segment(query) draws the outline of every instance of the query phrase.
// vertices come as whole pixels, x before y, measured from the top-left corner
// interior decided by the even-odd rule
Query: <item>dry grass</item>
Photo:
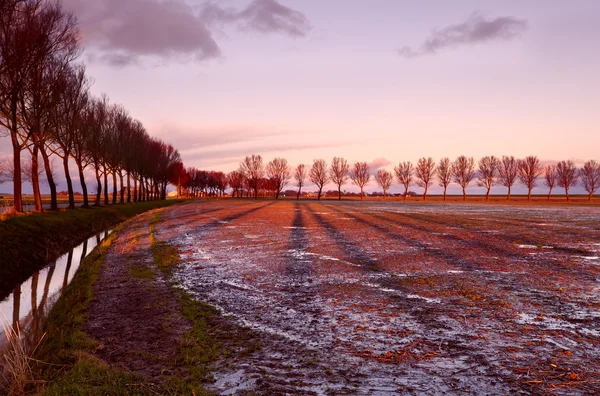
[[[4,391],[8,395],[13,395],[17,396],[26,394],[27,386],[35,382],[33,378],[32,363],[37,362],[32,357],[43,339],[45,334],[39,339],[33,348],[31,343],[24,337],[18,324],[17,323],[16,327],[3,325],[3,330],[7,340],[7,344],[4,350],[0,354],[0,361],[2,368],[1,374],[0,391]]]

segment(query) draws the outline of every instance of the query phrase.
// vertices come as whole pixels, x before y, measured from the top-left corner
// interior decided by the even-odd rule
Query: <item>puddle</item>
[[[18,327],[24,335],[35,340],[39,338],[45,320],[51,309],[73,278],[82,260],[113,231],[109,230],[98,234],[88,239],[81,244],[75,247],[52,263],[34,274],[26,281],[16,287],[6,299],[0,303],[0,328]],[[5,332],[0,331],[0,349],[6,344]]]

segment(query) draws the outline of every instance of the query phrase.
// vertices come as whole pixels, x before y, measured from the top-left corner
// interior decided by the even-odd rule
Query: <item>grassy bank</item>
[[[217,309],[193,299],[186,293],[176,288],[173,297],[178,299],[180,311],[172,314],[182,315],[190,321],[191,329],[183,335],[179,347],[179,356],[173,364],[187,369],[188,375],[184,377],[173,377],[165,383],[151,383],[148,379],[120,370],[112,368],[93,354],[98,345],[87,336],[83,329],[86,321],[86,312],[93,297],[93,290],[106,253],[117,234],[117,230],[83,262],[75,277],[53,309],[45,326],[46,340],[35,357],[39,362],[34,371],[34,378],[30,382],[30,392],[43,395],[86,394],[119,395],[141,395],[154,394],[177,395],[211,395],[204,389],[203,384],[211,381],[210,371],[211,365],[224,350],[214,337],[220,334]],[[148,267],[141,263],[136,264],[130,276],[147,281],[149,289],[157,279],[159,270],[168,280],[171,276],[171,270],[180,263],[176,248],[155,239],[153,233],[154,225],[161,217],[157,213],[151,225],[152,253],[155,262]]]
[[[136,203],[106,207],[96,207],[88,209],[77,209],[61,212],[38,213],[14,217],[0,223],[0,240],[2,247],[0,251],[0,299],[4,298],[14,286],[24,281],[35,271],[40,269],[66,252],[71,248],[97,233],[145,211],[178,203],[183,200],[168,200]]]

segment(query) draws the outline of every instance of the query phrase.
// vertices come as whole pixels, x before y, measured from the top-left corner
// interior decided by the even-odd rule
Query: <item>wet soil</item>
[[[168,208],[155,228],[156,237],[178,248],[182,263],[172,277],[183,290],[221,310],[219,341],[231,351],[215,363],[215,382],[207,387],[219,394],[350,394],[373,395],[404,394],[599,394],[600,390],[600,208],[481,205],[407,204],[403,203],[215,200]],[[179,315],[171,287],[159,275],[155,283],[129,277],[128,266],[150,264],[147,214],[118,236],[96,286],[96,301],[90,306],[88,332],[103,344],[98,353],[109,362],[149,376],[186,375],[171,368],[179,338],[191,326]],[[240,341],[257,345],[253,348],[240,348]]]
[[[153,258],[150,248],[149,226],[154,212],[150,212],[138,217],[136,222],[131,224],[121,231],[106,256],[94,289],[94,298],[89,305],[87,315],[88,319],[85,329],[86,333],[98,343],[95,353],[102,359],[115,367],[147,377],[150,382],[162,382],[174,375],[183,377],[187,375],[185,368],[178,363],[182,335],[191,328],[191,323],[182,316],[177,297],[169,284],[153,264]],[[155,274],[156,279],[148,279],[131,276],[132,272],[141,268],[145,268]]]

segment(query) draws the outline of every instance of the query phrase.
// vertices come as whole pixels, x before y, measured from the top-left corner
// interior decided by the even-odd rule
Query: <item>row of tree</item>
[[[57,209],[57,189],[51,165],[51,156],[61,158],[69,195],[69,207],[75,207],[74,192],[68,163],[73,160],[77,167],[85,206],[89,204],[84,172],[88,168],[93,170],[97,183],[95,204],[100,206],[102,189],[104,185],[104,204],[109,204],[108,179],[112,177],[112,203],[162,198],[166,197],[166,186],[176,172],[183,167],[179,154],[174,147],[149,136],[141,122],[134,120],[122,106],[111,104],[106,96],[98,98],[92,96],[89,90],[91,83],[84,66],[75,62],[81,53],[77,21],[74,16],[62,10],[61,3],[47,0],[0,0],[0,134],[10,138],[13,151],[12,179],[14,186],[14,211],[22,211],[22,185],[23,181],[21,159],[23,151],[30,155],[31,162],[29,179],[32,183],[36,210],[42,210],[39,162],[41,157],[51,195],[51,209]]]
[[[415,166],[410,161],[400,162],[392,172],[379,168],[374,175],[374,180],[382,189],[385,198],[394,181],[394,175],[397,182],[404,187],[404,199],[406,199],[411,185],[416,184],[424,189],[423,199],[427,198],[429,188],[436,182],[443,188],[443,196],[445,201],[447,189],[454,182],[461,187],[464,201],[466,200],[467,189],[473,182],[486,189],[485,199],[488,200],[493,186],[501,185],[507,188],[507,199],[511,198],[511,189],[518,181],[528,189],[528,200],[530,200],[532,191],[541,180],[548,189],[548,200],[554,187],[564,188],[567,200],[569,200],[569,190],[580,182],[591,200],[593,195],[600,187],[600,164],[593,160],[587,161],[582,168],[577,168],[573,161],[561,161],[554,165],[543,166],[535,155],[520,159],[510,156],[499,158],[492,156],[482,157],[476,165],[473,157],[460,156],[453,161],[446,157],[436,163],[431,157],[420,158]],[[255,198],[259,196],[259,190],[273,191],[276,200],[293,176],[298,189],[297,199],[308,178],[318,189],[318,199],[320,199],[325,185],[332,183],[337,186],[339,200],[342,196],[342,186],[350,180],[360,188],[361,200],[364,195],[364,188],[372,178],[370,167],[367,162],[357,162],[351,165],[345,158],[334,157],[329,167],[324,159],[314,160],[310,168],[300,163],[293,171],[284,158],[275,158],[265,166],[261,155],[246,156],[240,164],[239,169],[230,173],[227,178],[234,195],[240,196],[244,192],[252,191]]]

